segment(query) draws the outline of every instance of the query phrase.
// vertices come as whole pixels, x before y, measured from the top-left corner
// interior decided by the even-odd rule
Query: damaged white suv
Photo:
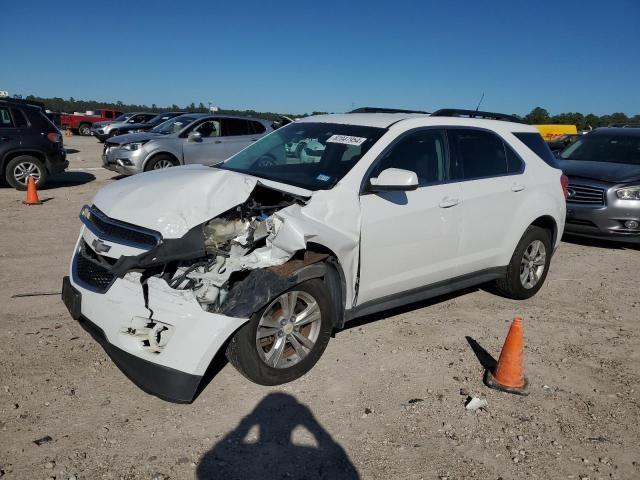
[[[205,373],[218,352],[223,353],[241,373],[258,384],[273,385],[294,380],[309,371],[322,354],[332,334],[353,318],[494,280],[498,292],[510,298],[525,299],[535,294],[544,282],[553,253],[563,233],[565,213],[562,173],[545,162],[550,152],[534,127],[515,123],[496,114],[445,110],[430,115],[417,113],[355,113],[309,117],[277,130],[215,167],[195,165],[151,172],[114,182],[98,192],[92,204],[81,209],[82,228],[63,287],[63,299],[73,317],[91,332],[125,374],[146,391],[170,401],[191,402],[199,391]],[[304,159],[287,155],[286,145],[295,139],[313,139],[317,153]]]

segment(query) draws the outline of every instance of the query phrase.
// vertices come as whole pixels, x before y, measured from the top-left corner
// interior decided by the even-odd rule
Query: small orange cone
[[[524,363],[523,359],[524,349],[523,326],[521,317],[515,317],[511,325],[504,344],[496,367],[493,372],[487,370],[485,376],[485,384],[490,387],[501,391],[523,395],[528,395],[528,382],[524,374]]]
[[[35,179],[29,174],[27,185],[27,192],[25,200],[24,199],[23,204],[28,205],[39,205],[43,203],[39,199],[37,191]]]

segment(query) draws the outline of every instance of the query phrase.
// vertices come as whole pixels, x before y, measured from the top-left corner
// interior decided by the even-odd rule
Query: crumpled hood
[[[236,172],[199,165],[189,165],[147,172],[116,181],[100,189],[94,198],[93,204],[111,218],[160,232],[164,238],[180,238],[193,227],[213,218],[246,201],[258,182],[266,186],[299,195],[310,194],[310,192],[284,184],[268,181]]]
[[[598,180],[613,183],[624,183],[640,181],[640,165],[624,164],[618,163],[572,160],[565,160],[559,159],[558,164],[564,174],[570,177],[580,177]]]

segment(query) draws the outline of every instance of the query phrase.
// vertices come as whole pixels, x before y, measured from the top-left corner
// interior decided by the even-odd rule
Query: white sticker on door
[[[367,139],[362,137],[349,136],[343,135],[333,135],[325,142],[330,143],[336,143],[350,145],[359,146],[363,144]]]

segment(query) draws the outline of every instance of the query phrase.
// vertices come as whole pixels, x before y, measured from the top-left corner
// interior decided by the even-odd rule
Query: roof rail
[[[513,115],[498,113],[473,110],[456,109],[450,108],[448,109],[441,109],[431,114],[431,116],[452,117],[475,118],[486,119],[499,120],[517,123],[525,123],[523,120]]]
[[[41,108],[43,110],[45,110],[45,106],[44,103],[34,100],[19,99],[15,98],[5,97],[0,97],[0,101],[12,103],[16,104],[20,104],[33,106]]]
[[[613,123],[608,125],[608,127],[613,128],[640,128],[640,123]]]
[[[419,114],[428,114],[429,112],[413,110],[397,109],[393,108],[373,107],[361,107],[346,113],[396,113]]]

